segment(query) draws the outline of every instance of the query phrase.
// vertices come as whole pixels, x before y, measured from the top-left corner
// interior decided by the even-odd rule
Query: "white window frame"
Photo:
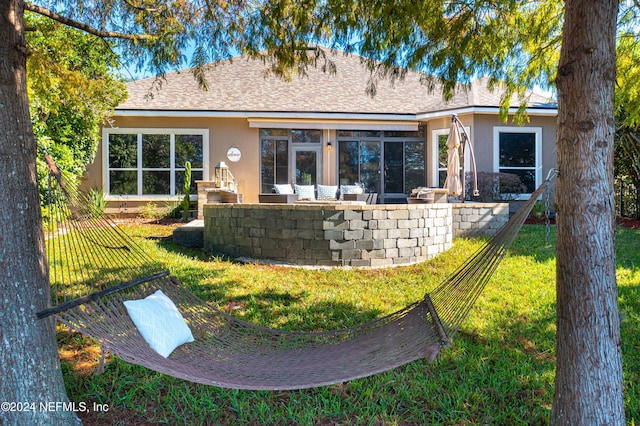
[[[323,154],[323,147],[325,143],[326,132],[324,130],[320,132],[320,142],[293,142],[293,132],[299,130],[322,130],[320,129],[301,127],[291,127],[277,126],[275,127],[259,127],[259,141],[258,145],[261,151],[263,140],[287,140],[287,159],[288,163],[287,178],[289,183],[295,182],[296,170],[296,151],[312,151],[316,152],[316,184],[324,184],[323,165],[324,161]],[[270,129],[287,130],[288,134],[279,136],[263,136],[261,133],[262,130],[272,130]],[[259,154],[260,174],[260,185],[261,191],[265,183],[262,181],[262,153]],[[273,184],[269,183],[265,184],[269,186]]]
[[[294,183],[296,179],[296,159],[298,151],[312,151],[316,153],[316,184],[324,184],[323,173],[323,152],[322,148],[324,143],[325,137],[324,131],[320,132],[320,142],[293,142],[293,132],[299,130],[321,130],[319,129],[311,129],[289,128],[289,143],[288,147],[289,151],[289,180]]]
[[[438,181],[438,175],[440,171],[446,171],[446,168],[443,169],[439,168],[439,147],[438,138],[442,135],[449,135],[451,128],[447,126],[447,128],[436,129],[432,130],[431,143],[431,165],[432,163],[431,172],[431,183],[433,187],[442,187]],[[470,155],[467,155],[465,150],[464,167],[465,172],[471,171],[471,166]],[[463,127],[471,138],[471,128],[468,126]],[[473,143],[471,140],[469,143]]]
[[[209,129],[197,128],[191,128],[187,129],[179,128],[103,128],[102,133],[102,187],[105,194],[105,198],[109,201],[150,201],[177,200],[181,198],[175,185],[175,172],[183,169],[183,167],[176,167],[175,160],[175,135],[202,135],[203,143],[202,151],[203,155],[203,168],[192,168],[193,172],[202,170],[203,179],[208,179],[209,173]],[[109,160],[109,136],[112,134],[133,134],[137,135],[138,162],[136,169],[138,174],[137,179],[137,195],[111,195],[109,192],[110,185],[109,174],[110,169]],[[142,134],[168,134],[170,137],[170,167],[167,169],[170,173],[170,189],[173,194],[154,194],[142,195]],[[190,198],[196,199],[197,195],[191,194]],[[196,184],[192,181],[192,185]]]
[[[493,161],[495,173],[500,173],[499,154],[500,142],[499,138],[501,133],[530,133],[535,134],[535,167],[526,169],[533,169],[535,173],[535,186],[538,187],[542,182],[542,148],[543,140],[542,127],[526,127],[504,126],[494,126],[493,130],[494,150]],[[514,194],[505,194],[509,199],[522,200],[529,200],[531,193],[524,193],[517,196]],[[521,168],[511,167],[514,169],[524,169],[526,168]]]

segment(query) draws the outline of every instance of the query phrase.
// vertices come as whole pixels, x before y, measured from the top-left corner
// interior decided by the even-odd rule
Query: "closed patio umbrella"
[[[451,126],[446,145],[448,150],[447,176],[445,181],[444,188],[448,190],[448,194],[457,197],[461,195],[463,190],[460,175],[460,156],[459,152],[460,142],[460,131],[454,116]]]

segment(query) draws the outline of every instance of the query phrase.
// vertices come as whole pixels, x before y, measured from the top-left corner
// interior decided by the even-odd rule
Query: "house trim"
[[[410,114],[360,113],[338,112],[304,112],[288,111],[278,112],[256,111],[227,111],[195,110],[151,110],[129,109],[116,109],[113,115],[121,117],[185,117],[196,118],[200,117],[213,118],[247,118],[250,122],[262,120],[280,121],[285,120],[305,120],[309,121],[326,120],[337,123],[347,120],[360,120],[369,122],[377,120],[382,121],[398,121],[402,122],[423,121],[450,116],[454,114],[496,114],[500,113],[500,107],[470,106],[461,108],[446,109],[435,111]],[[557,107],[543,107],[539,108],[529,107],[524,110],[530,116],[557,116]],[[513,107],[508,109],[508,114],[514,114],[518,113],[518,108]]]
[[[339,130],[373,130],[417,131],[419,124],[417,121],[411,122],[385,121],[381,120],[370,121],[358,120],[326,120],[294,119],[292,118],[280,119],[248,118],[249,128],[278,128],[311,129],[317,129],[322,130],[326,129]]]
[[[493,114],[497,115],[501,111],[500,107],[483,107],[471,106],[473,107],[468,107],[445,110],[441,110],[432,112],[425,112],[416,114],[416,120],[424,121],[436,118],[449,117],[453,114],[463,115],[464,114]],[[557,116],[558,108],[533,108],[529,107],[524,110],[528,115],[535,116]],[[512,107],[508,109],[508,114],[512,115],[517,113],[520,109]]]

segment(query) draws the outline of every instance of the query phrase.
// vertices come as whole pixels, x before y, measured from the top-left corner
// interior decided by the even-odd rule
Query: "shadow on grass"
[[[202,248],[192,247],[187,247],[176,244],[171,236],[167,236],[155,239],[156,245],[169,253],[177,254],[193,258],[202,261],[219,260],[222,258],[206,252]]]
[[[640,418],[640,273],[640,230],[619,227],[616,231],[617,263],[617,274],[619,301],[619,307],[621,318],[621,328],[624,382],[626,420],[628,424],[640,424]]]
[[[275,328],[293,331],[325,331],[339,329],[365,323],[381,316],[382,312],[377,309],[362,309],[351,304],[333,301],[317,301],[310,305],[306,304],[307,292],[301,292],[297,294],[286,293],[271,289],[242,296],[231,298],[225,307],[228,312],[254,324],[267,324]]]
[[[553,363],[553,332],[549,330],[554,317],[547,312],[536,317],[502,319],[489,324],[481,335],[473,331],[464,331],[457,335],[451,348],[443,351],[441,358],[430,364],[423,359],[383,373],[346,383],[307,390],[270,392],[240,391],[203,386],[178,380],[117,360],[109,363],[105,375],[92,378],[74,393],[70,392],[71,401],[89,400],[110,405],[109,412],[98,415],[91,413],[91,424],[113,424],[119,419],[129,425],[144,419],[150,424],[164,422],[175,424],[285,424],[289,425],[324,424],[394,424],[413,425],[436,424],[547,424],[552,395]],[[269,293],[242,298],[249,303],[265,303],[280,306],[287,303],[295,303],[296,299],[285,294]],[[301,321],[323,323],[325,315],[331,317],[336,307],[330,304],[320,304],[307,312],[311,317]],[[352,311],[363,323],[373,313]],[[296,319],[290,319],[287,325],[297,329],[302,328]],[[293,309],[290,313],[294,318],[299,310]]]
[[[544,263],[555,258],[556,242],[556,229],[555,225],[549,226],[548,242],[547,239],[547,229],[545,225],[524,225],[520,231],[510,250],[513,255],[523,255],[532,256],[538,263]]]
[[[65,374],[71,401],[92,401],[109,404],[110,410],[105,413],[88,413],[87,424],[148,424],[161,423],[202,425],[215,424],[307,425],[324,424],[422,425],[483,424],[533,425],[547,424],[553,396],[553,382],[555,367],[555,313],[554,284],[550,282],[517,295],[520,300],[506,302],[481,299],[461,331],[454,337],[453,346],[443,351],[441,357],[432,364],[422,360],[373,376],[337,385],[299,391],[261,392],[229,390],[199,385],[175,379],[117,360],[109,363],[105,375],[80,380],[72,373]],[[374,309],[363,309],[349,303],[305,302],[309,295],[303,288],[286,291],[277,288],[256,291],[238,296],[229,296],[240,282],[226,278],[222,268],[207,284],[189,283],[193,290],[206,300],[223,301],[222,308],[251,322],[298,330],[332,329],[365,322],[381,314]],[[620,308],[624,315],[622,328],[627,420],[640,411],[638,389],[640,365],[639,319],[640,309],[640,290],[636,280],[640,263],[637,253],[638,235],[622,231],[618,238],[624,253],[618,257],[618,267],[630,271],[628,281],[620,282]],[[527,226],[514,245],[514,254],[531,256],[540,264],[553,259],[555,248],[546,248],[544,226]],[[493,299],[515,297],[507,287]],[[202,271],[185,268],[184,275],[203,275]]]
[[[636,285],[619,284],[619,307],[621,315],[621,333],[622,339],[621,346],[623,358],[623,363],[625,403],[626,417],[627,424],[640,424],[640,274],[638,265],[635,269]]]

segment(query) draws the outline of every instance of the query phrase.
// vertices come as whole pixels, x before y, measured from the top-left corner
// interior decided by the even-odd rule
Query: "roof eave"
[[[500,107],[490,106],[472,106],[468,107],[464,107],[418,113],[415,116],[418,121],[427,121],[436,118],[447,117],[453,114],[499,114],[500,110]],[[556,106],[551,107],[529,107],[524,110],[529,116],[548,116],[550,117],[557,116],[558,110]],[[507,111],[510,115],[518,113],[518,108],[512,107]]]
[[[117,117],[157,117],[224,118],[263,119],[278,120],[347,120],[400,121],[405,122],[426,121],[437,118],[445,117],[455,114],[497,114],[501,111],[499,106],[470,106],[417,113],[397,113],[335,112],[273,111],[236,111],[204,110],[159,110],[137,109],[116,109],[113,114]],[[546,116],[550,117],[557,116],[558,110],[556,106],[547,107],[529,107],[524,111],[531,116]],[[518,113],[518,108],[513,107],[508,110],[509,115]]]

